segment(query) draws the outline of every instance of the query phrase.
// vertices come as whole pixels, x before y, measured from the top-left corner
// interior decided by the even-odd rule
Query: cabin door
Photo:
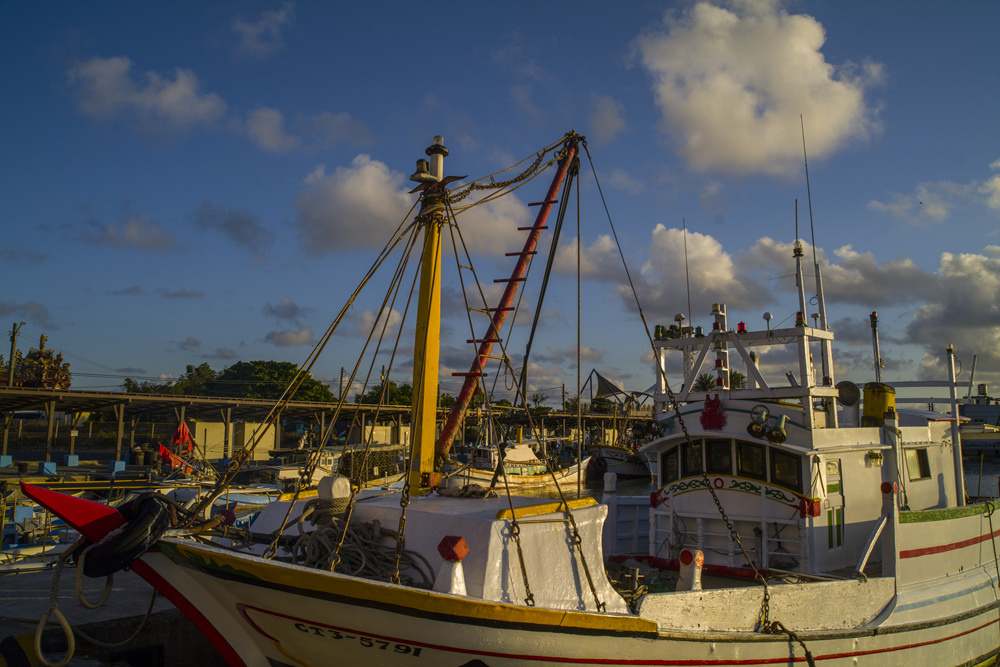
[[[832,459],[826,461],[826,484],[827,498],[824,504],[827,510],[828,532],[828,547],[832,552],[843,549],[844,527],[844,502],[841,459]]]

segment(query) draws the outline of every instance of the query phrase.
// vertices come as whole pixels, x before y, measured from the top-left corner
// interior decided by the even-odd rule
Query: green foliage
[[[44,347],[48,338],[43,334],[40,338],[39,347],[30,349],[27,355],[21,355],[20,350],[15,353],[13,363],[14,368],[13,379],[14,386],[53,389],[69,389],[72,377],[69,370],[70,364],[63,361],[63,353],[56,353],[53,349]],[[5,385],[9,375],[10,369],[0,356],[0,365],[4,370],[3,381]]]
[[[578,398],[567,398],[564,403],[563,408],[566,412],[573,413],[578,412],[579,405],[580,403]]]
[[[729,375],[730,385],[730,389],[745,389],[747,386],[747,378],[741,371],[731,370]]]
[[[240,361],[210,378],[211,370],[205,363],[195,369],[188,365],[188,372],[178,383],[189,389],[205,388],[206,395],[244,398],[267,399],[275,400],[279,398],[295,377],[299,369],[297,365],[291,362],[261,361],[244,362]],[[332,402],[336,400],[328,387],[311,376],[307,376],[291,399],[299,401]]]
[[[590,411],[594,413],[605,414],[612,414],[615,410],[615,403],[609,399],[601,397],[602,398],[593,398],[591,402]]]
[[[439,407],[444,408],[450,408],[454,406],[456,402],[456,398],[448,393],[444,393],[439,398]]]
[[[381,384],[372,387],[366,394],[356,396],[355,402],[365,404],[404,405],[411,405],[413,401],[412,387],[408,384],[398,385],[394,382],[388,379],[385,389],[385,395],[383,398],[383,385]]]
[[[547,396],[539,392],[535,392],[529,396],[529,399],[535,408],[539,408],[547,399]]]
[[[693,386],[693,391],[700,392],[706,392],[714,390],[716,387],[716,377],[709,373],[702,373],[697,378]]]

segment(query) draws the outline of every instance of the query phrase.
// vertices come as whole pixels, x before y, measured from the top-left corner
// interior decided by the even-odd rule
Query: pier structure
[[[138,426],[141,421],[164,420],[175,426],[187,420],[221,422],[224,441],[222,448],[223,459],[229,457],[242,442],[234,443],[231,436],[233,424],[262,421],[274,406],[273,399],[259,399],[163,395],[100,391],[0,387],[0,412],[3,416],[3,444],[0,465],[11,465],[9,450],[12,426],[18,414],[32,413],[47,425],[44,447],[45,462],[49,461],[57,449],[56,442],[65,443],[65,430],[69,430],[68,446],[60,444],[59,451],[74,457],[78,430],[89,414],[100,413],[109,414],[117,428],[114,444],[115,460],[120,460],[135,441]],[[365,432],[375,418],[384,433],[386,427],[391,441],[406,444],[412,410],[410,405],[382,405],[345,403],[340,410],[339,420],[354,424],[358,435]],[[322,432],[336,413],[337,402],[289,401],[279,416],[273,436],[275,448],[282,442],[281,423],[293,420],[306,424],[309,431]],[[577,414],[568,412],[550,412],[543,414],[533,414],[531,418],[549,433],[564,433],[559,437],[568,438],[575,434]],[[622,421],[622,415],[587,412],[582,416],[584,433],[598,433],[602,443],[612,442],[610,434]],[[631,424],[651,424],[652,413],[643,413],[630,415]],[[437,427],[440,432],[449,411],[441,407],[437,412]],[[482,415],[473,409],[466,418],[468,425],[478,425]],[[507,420],[528,422],[527,416],[514,413]],[[161,437],[168,438],[169,433],[161,432]]]

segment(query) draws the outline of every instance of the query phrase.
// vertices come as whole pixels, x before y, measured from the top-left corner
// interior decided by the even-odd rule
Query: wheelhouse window
[[[698,475],[702,474],[702,463],[703,459],[702,440],[695,440],[692,444],[686,443],[681,446],[681,460],[682,476],[686,477]]]
[[[661,456],[661,472],[660,474],[661,484],[665,484],[679,479],[678,464],[678,452],[677,448],[672,448]]]
[[[927,448],[921,448],[917,449],[905,449],[905,457],[909,478],[912,481],[923,479],[929,479],[931,475],[928,453]]]
[[[737,452],[737,475],[749,477],[767,481],[767,473],[766,450],[765,446],[756,443],[746,442],[737,442],[736,448]]]
[[[733,465],[732,442],[728,439],[709,439],[705,441],[706,463],[706,469],[708,473],[732,475],[733,471]]]
[[[802,491],[802,474],[801,457],[772,447],[771,452],[771,473],[772,483],[797,491]]]

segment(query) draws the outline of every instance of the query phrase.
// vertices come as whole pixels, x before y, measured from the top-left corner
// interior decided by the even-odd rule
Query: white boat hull
[[[804,663],[804,651],[786,635],[768,635],[749,632],[696,632],[659,629],[654,621],[630,615],[553,610],[478,601],[474,599],[372,581],[231,554],[219,549],[162,541],[160,551],[144,558],[185,602],[178,606],[196,607],[201,618],[195,620],[232,664],[283,665],[353,664],[407,666],[488,665],[492,667],[545,664],[586,665],[762,665]],[[996,600],[971,611],[930,621],[894,625],[883,621],[848,630],[807,631],[797,626],[796,618],[783,619],[787,626],[799,633],[817,664],[834,666],[863,665],[976,665],[997,654],[998,612]]]
[[[576,484],[578,480],[585,480],[589,459],[585,459],[582,464],[577,464],[558,470],[554,474],[548,472],[531,475],[502,475],[497,478],[496,487],[501,488],[507,487],[513,489],[539,488],[559,484]],[[449,479],[450,486],[463,486],[469,484],[478,484],[485,487],[490,486],[494,476],[494,471],[474,468],[464,468]]]

